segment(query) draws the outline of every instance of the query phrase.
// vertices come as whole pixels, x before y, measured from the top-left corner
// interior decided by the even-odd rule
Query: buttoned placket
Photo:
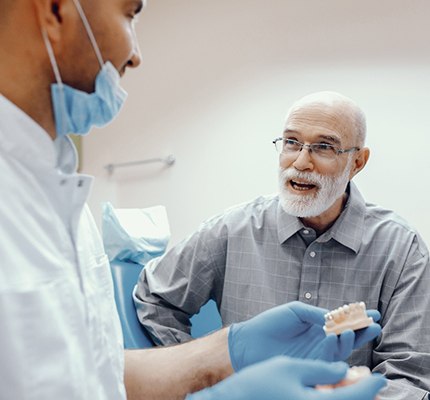
[[[63,175],[59,174],[59,184],[61,193],[61,197],[70,205],[66,208],[70,212],[64,215],[65,219],[64,221],[70,236],[71,242],[74,248],[74,251],[76,270],[79,280],[81,290],[84,296],[87,297],[85,286],[85,278],[81,263],[79,259],[79,254],[83,250],[79,248],[78,231],[79,221],[90,189],[92,178],[78,174]]]
[[[77,155],[76,150],[70,138],[66,137],[56,138],[55,145],[57,156],[56,178],[58,185],[57,185],[59,193],[57,201],[60,201],[60,208],[62,218],[69,236],[69,241],[73,247],[70,251],[70,255],[74,262],[81,292],[87,298],[85,274],[82,268],[82,263],[79,257],[80,251],[78,237],[78,228],[81,215],[88,196],[93,178],[89,176],[81,174],[75,172],[77,163]],[[89,319],[88,305],[85,301],[85,306],[87,323]]]
[[[316,233],[313,229],[304,227],[299,233],[307,246],[303,256],[299,294],[299,300],[312,305],[317,305],[318,297],[318,284],[320,275],[321,255],[321,244],[316,241],[317,238]]]

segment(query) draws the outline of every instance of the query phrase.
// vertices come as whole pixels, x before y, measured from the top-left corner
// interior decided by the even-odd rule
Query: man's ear
[[[365,166],[370,156],[370,149],[366,147],[365,147],[356,152],[356,153],[352,169],[351,170],[350,176],[350,180],[362,170]]]
[[[63,19],[63,14],[67,8],[71,0],[32,0],[38,21],[40,26],[42,30],[45,30],[52,44],[53,43],[58,42],[61,37],[61,31]]]

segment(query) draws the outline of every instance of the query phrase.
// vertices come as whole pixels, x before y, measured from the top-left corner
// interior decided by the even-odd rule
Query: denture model
[[[319,390],[331,390],[335,388],[346,386],[356,383],[362,379],[367,377],[371,375],[371,372],[369,368],[365,366],[354,366],[349,368],[346,375],[344,379],[339,382],[339,383],[331,385],[318,385],[315,387]]]
[[[335,333],[337,336],[347,329],[358,330],[367,327],[374,322],[372,318],[367,316],[366,311],[366,307],[364,302],[356,302],[338,308],[326,314],[325,315],[325,325],[323,328],[326,334]]]

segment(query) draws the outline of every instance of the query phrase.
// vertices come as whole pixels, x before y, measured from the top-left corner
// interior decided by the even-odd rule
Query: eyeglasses
[[[317,143],[305,144],[293,139],[278,137],[272,141],[278,153],[292,156],[297,155],[303,148],[307,148],[310,154],[319,159],[324,160],[333,160],[339,155],[350,152],[354,151],[358,151],[361,149],[358,147],[354,147],[347,149],[342,149],[333,145],[325,143]]]

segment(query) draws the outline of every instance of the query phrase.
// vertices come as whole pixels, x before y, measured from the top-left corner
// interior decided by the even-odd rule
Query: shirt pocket
[[[87,352],[82,299],[78,296],[80,292],[77,282],[61,279],[31,289],[9,291],[0,293],[0,315],[2,326],[0,333],[1,358],[0,373],[1,398],[14,399],[53,399],[57,398],[78,399],[86,398],[88,391],[85,385],[85,372],[88,368],[86,356]]]
[[[97,368],[106,371],[116,371],[121,374],[122,368],[121,364],[123,350],[122,341],[122,334],[114,298],[114,291],[109,261],[107,255],[104,255],[94,258],[90,268],[86,271],[86,277],[85,281],[88,303],[89,326],[90,328],[93,351]]]

